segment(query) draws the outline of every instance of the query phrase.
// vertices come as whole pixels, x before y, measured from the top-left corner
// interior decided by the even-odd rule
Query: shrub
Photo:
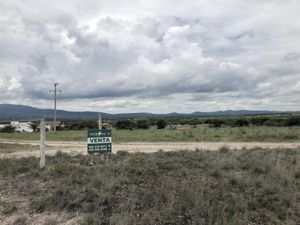
[[[211,126],[209,127],[220,127],[225,124],[225,121],[220,119],[207,119],[205,122]]]
[[[164,129],[166,126],[167,125],[165,120],[161,119],[162,120],[158,120],[157,123],[157,129]]]
[[[230,150],[231,149],[227,146],[223,146],[219,148],[219,151],[224,154],[224,153],[228,153]]]
[[[288,117],[284,123],[285,126],[299,126],[300,124],[300,117],[289,117],[289,119]]]
[[[43,225],[57,225],[58,223],[57,219],[53,218],[47,218],[44,223]]]
[[[38,124],[39,126],[38,122],[32,122],[30,125],[33,130],[33,132],[39,131],[38,130]]]
[[[202,121],[201,121],[197,118],[193,118],[187,122],[189,123],[187,124],[192,125],[197,125],[202,123]]]
[[[92,129],[96,129],[98,128],[98,124],[96,120],[83,120],[81,121],[66,122],[65,124],[65,126],[64,128],[60,126],[58,127],[56,127],[60,130],[75,130]]]
[[[3,211],[3,214],[8,215],[9,215],[15,212],[16,210],[17,212],[17,208],[14,204],[13,206],[13,203],[8,204],[10,205],[6,205]]]
[[[28,224],[27,219],[27,217],[25,216],[18,216],[13,223],[13,225],[27,225]]]
[[[12,133],[15,132],[15,127],[11,126],[12,125],[8,125],[0,129],[0,132],[8,133]]]
[[[264,125],[269,126],[284,126],[284,122],[285,120],[286,119],[273,117],[271,118],[267,121],[264,123]]]
[[[117,120],[115,127],[118,129],[127,129],[131,130],[135,128],[136,128],[136,124],[133,121],[129,120],[119,120],[118,122]]]
[[[148,129],[149,127],[149,121],[147,120],[138,120],[137,123],[137,129]]]
[[[234,124],[234,125],[240,127],[245,126],[249,126],[249,121],[247,119],[239,118],[241,119],[237,119]]]
[[[265,123],[270,119],[267,117],[253,117],[255,118],[250,118],[249,120],[250,124],[257,126],[261,126],[265,125]]]

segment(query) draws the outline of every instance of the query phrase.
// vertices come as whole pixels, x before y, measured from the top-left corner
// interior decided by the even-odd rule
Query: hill
[[[158,117],[180,117],[203,116],[215,116],[238,115],[261,115],[278,114],[287,113],[289,112],[267,111],[262,111],[240,110],[230,110],[226,111],[206,112],[201,112],[197,111],[190,114],[183,114],[174,112],[167,114],[156,114],[144,112],[137,113],[112,114],[101,112],[103,118],[113,119],[128,118]],[[4,104],[0,104],[0,120],[31,120],[38,119],[42,117],[52,118],[54,109],[41,109],[29,106],[22,105]],[[93,119],[97,118],[98,112],[86,111],[73,111],[57,110],[57,119]]]

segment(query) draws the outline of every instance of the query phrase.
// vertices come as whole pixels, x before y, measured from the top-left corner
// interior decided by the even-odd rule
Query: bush
[[[0,132],[8,133],[12,133],[15,132],[15,127],[11,126],[12,125],[8,125],[0,129]]]
[[[246,119],[239,118],[241,119],[237,119],[234,124],[236,124],[234,125],[240,127],[245,126],[249,126],[249,121]]]
[[[138,120],[137,123],[137,129],[148,129],[149,127],[149,121],[147,120]]]
[[[285,120],[286,119],[273,117],[271,118],[267,121],[266,121],[264,125],[269,126],[284,126],[284,122]]]
[[[220,127],[224,125],[225,123],[225,121],[220,119],[208,119],[205,121],[208,125],[209,124],[210,127]]]
[[[284,123],[285,126],[299,126],[300,124],[300,117],[289,117],[289,119],[288,117]]]
[[[117,120],[115,127],[118,129],[127,129],[131,130],[135,128],[136,128],[136,124],[133,121],[129,120],[119,120],[118,122]]]
[[[219,151],[224,154],[229,152],[230,150],[231,149],[227,146],[223,146],[219,148]]]
[[[70,122],[66,122],[65,126],[64,128],[60,127],[57,127],[57,129],[74,130],[92,129],[97,129],[98,127],[98,122],[93,120],[81,120],[83,121]]]
[[[189,123],[187,124],[192,125],[197,125],[202,123],[202,121],[201,121],[197,118],[193,118],[187,122]]]
[[[38,122],[32,122],[30,125],[33,130],[33,132],[37,132],[38,130],[38,124],[39,126]]]
[[[27,217],[25,216],[18,216],[13,223],[13,225],[24,225],[28,224],[27,219]]]
[[[162,120],[158,120],[157,123],[157,129],[164,129],[165,128],[167,124],[165,120],[161,119]]]
[[[250,118],[249,122],[253,125],[257,126],[261,126],[265,125],[265,123],[270,119],[267,117],[253,117],[255,118]]]

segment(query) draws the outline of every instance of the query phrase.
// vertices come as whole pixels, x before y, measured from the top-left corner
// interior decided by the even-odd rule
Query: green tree
[[[208,125],[209,124],[210,127],[220,127],[224,125],[225,124],[224,120],[218,119],[208,119],[205,121]]]
[[[33,121],[30,125],[33,130],[33,132],[36,132],[38,127],[38,123],[34,122]]]
[[[284,124],[286,126],[299,126],[300,124],[300,117],[291,117],[287,118],[287,119]]]
[[[119,120],[118,122],[117,120],[115,127],[118,129],[127,129],[131,130],[135,128],[136,128],[136,124],[133,121],[129,120]]]
[[[157,129],[164,129],[165,128],[167,124],[165,120],[161,119],[157,121]]]
[[[138,120],[137,123],[137,128],[140,129],[148,129],[149,127],[149,121],[147,120]]]
[[[15,127],[11,126],[12,125],[8,125],[0,129],[0,132],[11,133],[15,132]]]
[[[241,127],[244,126],[249,126],[249,121],[247,119],[239,118],[241,119],[237,119],[235,122],[235,126]]]

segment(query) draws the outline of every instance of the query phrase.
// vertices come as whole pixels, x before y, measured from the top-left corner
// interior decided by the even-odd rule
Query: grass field
[[[152,154],[130,154],[123,151],[110,156],[109,162],[101,161],[96,157],[94,166],[89,166],[89,157],[81,155],[71,156],[60,153],[47,159],[48,166],[41,171],[38,167],[38,160],[34,158],[10,159],[0,159],[0,224],[34,224],[42,217],[43,222],[37,224],[65,224],[71,220],[76,224],[107,224],[116,225],[143,224],[147,225],[156,224],[206,224],[210,225],[233,224],[284,224],[295,225],[300,223],[300,150],[263,150],[257,149],[238,151],[233,151],[224,148],[214,152],[199,151],[159,152]]]
[[[39,150],[39,146],[35,146],[27,144],[12,144],[0,143],[0,153],[8,153],[6,154],[12,153],[17,151],[32,150]]]
[[[205,127],[187,128],[170,130],[168,129],[157,130],[159,129],[137,130],[113,130],[113,142],[130,142],[141,141],[145,142],[172,141],[273,141],[277,142],[284,141],[300,141],[300,127],[262,127],[233,127],[213,128]],[[47,140],[60,141],[86,141],[87,131],[60,131],[55,134],[51,132],[47,133]],[[19,140],[39,140],[39,133],[0,133],[0,138]]]

